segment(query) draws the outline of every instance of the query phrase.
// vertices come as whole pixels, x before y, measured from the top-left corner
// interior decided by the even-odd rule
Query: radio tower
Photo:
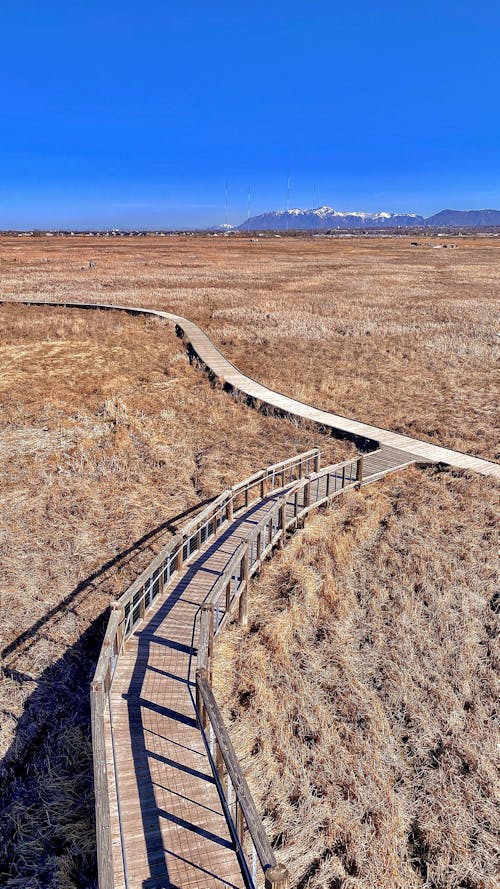
[[[291,179],[290,172],[288,172],[287,185],[287,203],[286,210],[287,208],[286,226],[286,230],[289,231],[289,217],[290,201],[291,183]]]

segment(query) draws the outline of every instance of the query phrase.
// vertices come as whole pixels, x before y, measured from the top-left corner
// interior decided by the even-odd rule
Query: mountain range
[[[500,227],[500,211],[491,209],[477,210],[456,210],[446,209],[426,218],[420,215],[409,213],[391,213],[383,211],[375,213],[363,212],[343,212],[324,206],[313,209],[298,209],[271,211],[249,218],[236,228],[241,231],[274,230],[377,229],[391,228],[440,227]]]

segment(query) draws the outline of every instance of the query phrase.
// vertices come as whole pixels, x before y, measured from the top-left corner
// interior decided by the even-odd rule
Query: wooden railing
[[[354,458],[319,470],[291,484],[275,501],[271,508],[252,530],[250,536],[238,546],[200,609],[199,616],[200,622],[196,669],[196,705],[199,724],[204,736],[214,774],[242,866],[242,871],[251,886],[259,887],[263,875],[265,889],[279,889],[288,885],[288,875],[284,866],[278,865],[260,820],[256,814],[255,806],[211,690],[215,644],[217,637],[228,620],[236,618],[244,625],[247,621],[249,578],[255,574],[274,547],[284,545],[286,533],[305,519],[311,510],[327,504],[343,491],[362,484],[363,456],[359,455]]]
[[[247,884],[256,888],[259,884],[257,865],[258,860],[267,887],[278,889],[287,885],[288,875],[282,865],[277,865],[261,824],[211,690],[212,671],[215,641],[227,621],[235,615],[243,625],[247,620],[249,578],[259,570],[264,560],[276,546],[283,546],[287,532],[303,522],[311,510],[328,503],[343,490],[362,483],[363,455],[320,470],[320,450],[315,449],[262,470],[224,492],[179,529],[179,533],[164,547],[112,607],[91,689],[92,729],[99,885],[100,889],[114,889],[105,723],[109,721],[112,735],[110,694],[117,663],[129,637],[151,607],[178,575],[182,568],[207,542],[216,538],[223,526],[251,505],[274,493],[273,504],[252,530],[248,538],[238,546],[201,607],[196,668],[197,717],[206,743],[224,809]],[[224,768],[228,777],[227,786],[223,786],[222,777]]]
[[[266,468],[225,491],[182,527],[117,601],[113,603],[91,688],[91,705],[98,869],[100,889],[110,889],[114,886],[110,818],[109,786],[106,761],[105,724],[110,718],[109,696],[118,660],[128,639],[137,625],[178,574],[184,563],[190,560],[207,542],[216,538],[223,524],[232,521],[234,515],[276,490],[319,469],[320,451],[316,448]]]

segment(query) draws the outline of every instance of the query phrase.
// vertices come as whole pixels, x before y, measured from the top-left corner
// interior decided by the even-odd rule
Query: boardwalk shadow
[[[175,531],[179,522],[199,509],[199,505],[172,517],[143,536],[83,580],[60,602],[4,647],[1,653],[0,679],[14,683],[12,692],[6,687],[3,720],[15,719],[14,736],[0,763],[0,869],[2,885],[29,885],[34,888],[62,884],[69,879],[81,889],[97,886],[89,691],[108,617],[107,610],[92,622],[83,634],[35,679],[19,665],[19,657],[26,663],[26,654],[32,649],[34,658],[37,654],[36,645],[41,641],[45,645],[57,626],[57,621],[76,609],[101,585],[109,579],[109,572],[130,566],[162,533]],[[16,713],[13,702],[16,688],[34,689],[24,702],[22,715]]]
[[[182,598],[184,603],[192,606],[194,621],[201,605],[184,597],[184,593],[195,576],[204,569],[209,559],[232,539],[221,567],[229,560],[239,541],[233,537],[240,524],[250,521],[256,512],[262,510],[262,501],[252,506],[231,525],[224,529],[208,547],[188,564],[185,572],[146,623],[140,626],[133,635],[138,645],[126,700],[131,739],[132,756],[137,785],[150,879],[143,883],[143,888],[171,887],[167,859],[172,858],[200,871],[200,877],[215,877],[223,883],[220,877],[211,873],[195,862],[179,856],[178,851],[166,849],[161,827],[168,822],[207,840],[220,848],[234,849],[228,838],[183,818],[158,804],[157,794],[166,789],[167,798],[172,791],[170,786],[175,787],[174,794],[198,806],[200,802],[190,799],[183,786],[191,779],[214,785],[214,781],[206,755],[189,746],[183,749],[200,756],[200,767],[195,768],[152,749],[152,734],[161,739],[163,733],[152,731],[148,724],[152,712],[189,728],[196,729],[194,704],[191,716],[181,713],[148,698],[145,681],[151,666],[154,673],[164,673],[170,682],[179,683],[193,696],[192,661],[197,652],[195,648],[165,634],[165,623]],[[180,662],[186,670],[182,674],[178,662],[174,670],[161,670],[154,662],[153,646],[163,646],[180,655]],[[159,762],[168,774],[160,785],[153,774],[153,769]],[[210,579],[207,594],[220,575],[220,571],[211,568],[206,571]]]
[[[128,547],[106,562],[83,580],[60,602],[49,610],[26,630],[5,646],[0,653],[2,659],[14,654],[20,650],[27,651],[36,641],[40,632],[49,624],[54,622],[71,608],[81,605],[90,592],[94,593],[99,586],[106,581],[107,576],[112,569],[120,571],[131,564],[136,559],[152,544],[166,532],[175,533],[178,527],[178,523],[196,512],[201,508],[211,502],[210,498],[168,519],[145,534]]]
[[[35,889],[69,884],[85,889],[97,889],[89,688],[102,642],[107,615],[101,615],[71,647],[42,673],[17,722],[13,740],[0,765],[0,884],[6,887],[29,886]]]

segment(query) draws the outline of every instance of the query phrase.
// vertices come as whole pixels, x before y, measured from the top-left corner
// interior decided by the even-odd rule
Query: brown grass
[[[266,571],[254,594],[251,633],[227,636],[223,694],[233,733],[270,829],[290,863],[298,885],[334,889],[414,887],[493,889],[491,814],[492,755],[488,723],[492,706],[490,585],[492,485],[488,480],[411,471],[374,489],[349,496],[326,518],[317,518]],[[103,612],[175,529],[185,512],[261,465],[319,443],[312,431],[256,414],[209,385],[206,377],[189,364],[182,346],[164,322],[103,313],[1,307],[1,397],[2,637],[4,652],[1,735],[3,795],[0,804],[0,883],[9,887],[84,887],[95,879],[88,688],[103,630]],[[243,370],[283,391],[332,410],[487,457],[496,454],[493,329],[497,290],[498,241],[462,239],[457,250],[411,249],[407,240],[245,240],[186,238],[110,239],[2,238],[2,296],[143,304],[169,309],[197,320]],[[330,442],[327,459],[341,458],[349,448]]]
[[[433,244],[451,243],[448,239],[419,238],[420,248],[410,247],[410,239],[236,239],[185,238],[67,239],[2,239],[5,294],[145,304],[178,312],[200,322],[242,370],[279,390],[329,410],[450,447],[491,458],[499,453],[494,409],[498,400],[496,383],[500,246],[498,240],[481,238],[454,239],[458,249],[432,249]],[[95,269],[84,267],[94,258]]]
[[[364,492],[347,494],[324,516],[317,516],[264,571],[252,590],[248,630],[235,627],[223,636],[217,655],[216,687],[235,744],[270,832],[293,876],[292,885],[300,889],[411,889],[425,886],[434,889],[495,889],[496,883],[495,798],[498,787],[494,730],[498,651],[495,647],[495,486],[484,479],[410,469]]]
[[[4,306],[1,310],[0,448],[3,460],[0,475],[2,534],[0,541],[3,669],[0,692],[0,754],[6,754],[2,771],[0,883],[7,886],[84,886],[94,880],[95,860],[88,698],[89,686],[103,629],[102,615],[109,602],[127,587],[181,522],[184,513],[256,469],[320,443],[330,460],[352,451],[352,446],[328,440],[312,431],[252,411],[209,383],[206,375],[190,365],[183,345],[166,322],[107,313]]]

